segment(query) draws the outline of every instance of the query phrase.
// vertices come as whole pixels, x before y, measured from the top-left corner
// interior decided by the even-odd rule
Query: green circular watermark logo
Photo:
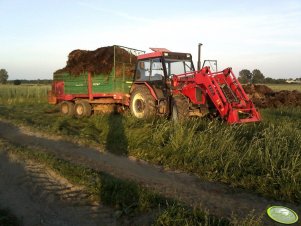
[[[286,207],[282,206],[273,206],[269,208],[268,207],[267,212],[268,216],[275,221],[284,224],[292,224],[297,222],[298,220],[298,215],[292,210]]]

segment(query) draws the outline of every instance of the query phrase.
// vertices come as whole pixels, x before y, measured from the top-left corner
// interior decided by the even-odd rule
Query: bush
[[[13,83],[15,85],[21,85],[21,81],[19,80],[14,80]]]

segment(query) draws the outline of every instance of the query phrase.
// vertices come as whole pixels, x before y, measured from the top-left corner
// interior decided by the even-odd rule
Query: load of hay
[[[77,49],[70,52],[68,56],[68,60],[65,67],[53,73],[56,74],[68,73],[75,76],[81,74],[85,72],[91,72],[94,74],[107,74],[111,73],[114,67],[114,46],[110,46],[106,47],[102,47],[92,51],[86,50],[81,50]],[[122,74],[122,71],[130,72],[134,69],[135,63],[137,60],[136,56],[123,48],[115,46],[115,58],[116,66],[115,70],[117,76]]]

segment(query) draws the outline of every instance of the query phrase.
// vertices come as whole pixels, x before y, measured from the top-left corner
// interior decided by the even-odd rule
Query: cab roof
[[[191,55],[190,53],[186,53],[172,52],[169,50],[165,48],[150,48],[153,52],[140,55],[136,58],[139,60],[152,58],[161,57],[163,56],[166,57],[181,59],[191,59]]]

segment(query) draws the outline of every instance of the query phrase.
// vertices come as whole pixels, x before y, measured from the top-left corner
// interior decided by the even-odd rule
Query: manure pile
[[[301,92],[295,91],[297,90],[291,91],[284,90],[280,91],[274,91],[270,88],[264,85],[256,85],[250,84],[252,85],[243,85],[244,90],[251,99],[255,105],[256,107],[263,108],[268,108],[272,107],[276,108],[284,106],[290,106],[294,107],[297,106],[301,106]]]
[[[70,52],[68,56],[68,60],[65,67],[54,72],[54,74],[67,73],[74,75],[79,75],[85,72],[91,72],[95,74],[110,74],[114,66],[114,46],[109,46],[107,47],[102,47],[97,49],[93,51],[77,49]],[[116,46],[115,48],[116,58],[116,74],[120,74],[124,70],[128,72],[133,69],[136,61],[137,61],[137,57],[133,54],[120,47]]]

